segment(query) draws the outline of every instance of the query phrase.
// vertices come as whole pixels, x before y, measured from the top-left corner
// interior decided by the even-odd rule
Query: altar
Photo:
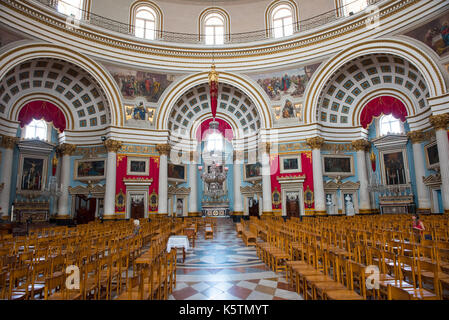
[[[230,215],[230,211],[229,207],[211,206],[203,205],[202,210],[202,215],[208,217],[226,217]]]

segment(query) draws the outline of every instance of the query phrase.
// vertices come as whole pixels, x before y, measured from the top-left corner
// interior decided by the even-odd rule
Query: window
[[[207,137],[206,150],[210,152],[216,153],[220,153],[222,152],[224,147],[223,142],[223,137],[220,133],[214,132]]]
[[[216,13],[212,13],[207,16],[204,21],[205,28],[204,33],[205,31],[205,40],[207,45],[220,45],[224,43],[224,21],[222,16]]]
[[[26,126],[25,131],[25,138],[28,139],[35,139],[46,140],[47,138],[47,125],[45,121],[43,120],[38,120],[34,119],[31,123]]]
[[[156,19],[156,15],[154,10],[148,7],[141,7],[136,11],[135,28],[135,35],[138,37],[151,40],[155,40]]]
[[[62,13],[68,16],[69,16],[73,15],[76,19],[80,19],[82,18],[83,0],[59,0],[57,4],[57,8],[58,12]]]
[[[343,0],[343,11],[345,16],[349,16],[357,13],[363,10],[367,7],[367,0]]]
[[[293,34],[293,17],[291,9],[285,5],[279,5],[273,12],[273,34],[275,38],[285,37]]]
[[[383,115],[380,119],[379,123],[380,125],[380,135],[386,135],[390,133],[396,134],[403,133],[401,121],[393,116],[394,115]]]

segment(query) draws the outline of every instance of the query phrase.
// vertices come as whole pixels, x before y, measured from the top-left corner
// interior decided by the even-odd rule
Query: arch
[[[299,10],[297,5],[295,1],[291,0],[275,0],[268,5],[265,11],[265,20],[266,36],[271,37],[273,36],[272,32],[273,28],[273,14],[276,9],[280,6],[286,6],[290,8],[292,13],[293,27],[293,32],[299,31]]]
[[[213,120],[212,118],[202,120],[193,132],[195,132],[195,138],[199,141],[203,141],[210,134],[209,131],[210,130],[209,125]],[[232,141],[233,137],[233,131],[231,125],[226,121],[220,118],[216,118],[216,120],[219,124],[217,131],[221,133],[226,140]]]
[[[38,58],[48,58],[64,60],[81,68],[87,72],[99,85],[105,94],[110,112],[110,124],[113,126],[123,126],[124,115],[121,106],[121,100],[119,91],[117,85],[108,72],[103,67],[93,60],[78,52],[58,45],[48,43],[24,41],[19,41],[12,44],[12,46],[6,46],[0,50],[0,79],[3,79],[8,72],[17,65],[26,61]],[[73,129],[73,122],[71,126]],[[66,106],[70,111],[70,108]]]
[[[212,14],[216,14],[220,16],[223,20],[224,24],[224,40],[230,41],[231,32],[230,29],[230,15],[224,9],[217,7],[211,7],[203,10],[200,14],[198,20],[198,31],[199,41],[202,41],[205,34],[204,30],[207,17]]]
[[[155,14],[155,39],[162,37],[163,23],[163,15],[162,11],[158,5],[151,1],[147,0],[138,0],[131,4],[129,16],[130,31],[134,36],[135,32],[136,16],[138,10],[144,7],[147,7],[153,10]]]
[[[438,97],[446,92],[445,82],[442,73],[437,64],[435,54],[421,49],[419,42],[408,37],[398,36],[398,37],[364,41],[340,52],[336,55],[320,65],[317,71],[313,74],[305,93],[305,108],[304,117],[305,123],[316,123],[315,115],[317,111],[319,99],[321,93],[328,80],[346,63],[361,56],[371,54],[385,54],[396,55],[414,64],[424,77],[429,91],[430,97]],[[413,41],[413,45],[409,44]]]
[[[273,123],[272,115],[268,102],[264,97],[263,93],[250,80],[241,76],[225,72],[219,72],[220,82],[226,84],[236,87],[246,94],[255,106],[261,121],[261,129],[271,128]],[[204,72],[188,76],[187,76],[182,79],[175,85],[171,89],[165,96],[162,101],[159,109],[156,115],[155,122],[155,130],[168,130],[168,124],[171,110],[178,99],[185,93],[192,88],[198,85],[203,84],[208,82],[208,72]],[[236,136],[238,137],[238,127],[236,124],[234,130]],[[218,109],[217,114],[217,118],[220,113]],[[222,119],[228,121],[228,119]]]

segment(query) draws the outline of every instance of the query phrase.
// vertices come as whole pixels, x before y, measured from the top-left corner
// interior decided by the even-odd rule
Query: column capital
[[[449,123],[449,113],[445,113],[447,114],[434,115],[430,116],[429,119],[430,122],[435,129],[436,130],[443,129],[445,131]]]
[[[233,153],[233,159],[234,163],[236,161],[243,160],[244,156],[244,151],[242,150],[234,150]]]
[[[104,145],[108,152],[115,152],[115,153],[121,148],[122,144],[122,142],[117,140],[107,139],[108,140],[104,141]]]
[[[17,142],[18,144],[19,139],[20,138],[3,135],[1,135],[2,139],[0,145],[2,147],[6,149],[14,149],[14,148]]]
[[[370,144],[367,140],[363,139],[359,139],[359,140],[352,141],[352,144],[353,148],[357,151],[365,151],[369,150],[370,146]]]
[[[62,155],[69,155],[69,156],[73,155],[75,151],[77,146],[72,144],[63,143],[57,147],[57,152],[61,154]]]
[[[259,149],[263,150],[262,151],[262,153],[265,153],[270,154],[271,147],[271,143],[269,142],[261,142],[259,145]]]
[[[313,149],[320,149],[324,143],[325,141],[325,139],[321,137],[315,137],[311,138],[308,138],[306,141],[307,144]]]
[[[417,131],[411,131],[407,133],[408,138],[410,139],[413,144],[421,143],[422,142],[426,140],[426,135],[423,131],[419,130],[415,130]]]
[[[160,155],[166,155],[168,156],[170,152],[171,148],[172,147],[168,144],[158,144],[156,147],[156,148]]]

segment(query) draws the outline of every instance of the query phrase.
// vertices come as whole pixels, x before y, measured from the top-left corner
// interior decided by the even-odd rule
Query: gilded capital
[[[19,138],[15,137],[13,137],[2,135],[2,138],[0,146],[6,149],[12,149],[16,146],[15,145],[19,140]]]
[[[156,148],[160,155],[166,155],[168,156],[170,152],[171,148],[172,147],[168,144],[158,144],[156,147]]]
[[[115,152],[115,153],[121,148],[122,144],[122,142],[117,140],[107,139],[108,140],[104,141],[104,145],[107,151],[110,152]]]
[[[244,159],[244,151],[240,150],[234,150],[233,153],[233,159],[234,163],[236,161],[240,161]]]
[[[419,130],[415,130],[417,131],[411,131],[407,133],[408,138],[410,139],[413,144],[420,143],[426,140],[426,135],[423,131]]]
[[[310,138],[306,140],[306,143],[313,149],[320,149],[322,145],[323,145],[325,141],[324,138],[318,137],[313,137],[315,138]]]
[[[260,151],[261,149],[262,151],[263,152],[264,152],[268,154],[270,153],[271,145],[271,143],[269,142],[263,142],[259,144]]]
[[[370,144],[367,140],[363,139],[359,139],[359,140],[352,141],[352,146],[354,150],[359,151],[365,151],[369,150],[370,146]]]
[[[447,113],[445,114],[430,116],[429,120],[433,127],[437,130],[441,129],[446,130],[447,127],[449,123],[449,114]]]
[[[74,154],[76,149],[76,145],[64,143],[59,146],[58,145],[57,151],[62,155],[68,155],[70,156]]]

